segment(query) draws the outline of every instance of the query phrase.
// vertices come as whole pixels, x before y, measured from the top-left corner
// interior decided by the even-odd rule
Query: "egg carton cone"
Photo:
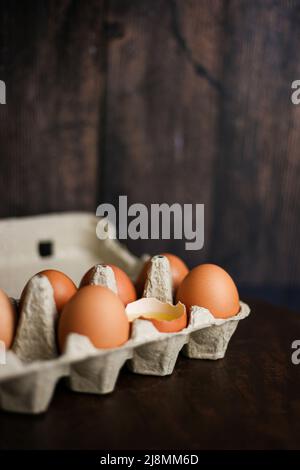
[[[152,330],[152,323],[147,320],[148,328],[156,340],[136,348],[134,356],[128,363],[130,370],[135,373],[141,374],[162,376],[172,374],[180,351],[188,338],[188,334],[167,334]],[[145,284],[143,295],[144,298],[154,298],[162,302],[173,303],[171,271],[168,259],[161,255],[152,257]],[[135,332],[138,336],[139,331]],[[144,334],[142,330],[140,334]]]
[[[74,352],[78,351],[80,341],[80,349],[86,353],[87,357],[80,361],[72,364],[70,370],[70,376],[68,381],[70,388],[74,391],[88,393],[106,394],[113,391],[120,371],[128,358],[132,357],[133,352],[129,340],[124,347],[104,350],[99,357],[99,351],[91,343],[88,338],[77,335],[78,337],[69,344],[69,354],[72,354],[72,348],[74,348]],[[95,265],[90,282],[91,285],[102,286],[109,288],[115,293],[118,293],[114,272],[110,266],[102,265]]]
[[[71,390],[83,393],[107,394],[114,390],[120,370],[126,363],[134,373],[164,376],[171,374],[174,369],[178,355],[181,349],[188,357],[206,359],[217,359],[224,356],[229,341],[239,321],[249,315],[250,311],[249,307],[241,301],[239,314],[227,320],[217,319],[205,308],[195,306],[191,309],[188,326],[177,333],[160,333],[150,320],[136,319],[132,322],[130,339],[123,345],[113,349],[96,349],[87,337],[73,333],[68,336],[65,349],[61,355],[57,349],[56,338],[57,313],[51,284],[45,276],[35,276],[28,284],[27,291],[22,303],[22,311],[12,349],[6,353],[6,365],[0,365],[0,408],[8,411],[37,414],[44,412],[48,409],[58,381],[63,377]],[[145,259],[137,260],[114,239],[108,242],[97,240],[101,246],[100,262],[95,268],[91,283],[97,285],[104,285],[117,293],[117,286],[112,269],[100,263],[117,263],[133,277],[137,275]],[[172,285],[170,267],[167,258],[160,256],[152,257],[143,296],[172,304]],[[68,216],[70,226],[75,229],[75,222],[91,220],[77,214]],[[79,236],[75,251],[79,251],[83,235],[78,229],[74,236]],[[87,260],[84,253],[77,254],[78,258]],[[29,225],[33,234],[36,220]],[[49,226],[49,218],[43,217],[45,224]],[[90,264],[81,269],[81,276],[86,268],[90,268]],[[51,220],[57,222],[60,216],[54,216]],[[36,272],[45,266],[39,266]],[[64,270],[63,262],[60,270]],[[69,260],[65,263],[70,267]],[[79,271],[77,266],[74,271]],[[90,260],[90,254],[86,257]]]

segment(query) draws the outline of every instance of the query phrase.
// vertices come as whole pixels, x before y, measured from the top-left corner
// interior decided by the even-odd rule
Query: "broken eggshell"
[[[186,342],[187,338],[185,334],[177,329],[181,326],[185,328],[187,321],[185,306],[184,313],[179,319],[174,320],[176,324],[170,325],[175,329],[166,338],[166,332],[159,331],[153,322],[138,319],[133,322],[133,336],[138,333],[139,328],[136,328],[140,322],[142,328],[147,325],[153,329],[153,333],[157,331],[157,340],[150,343],[142,345],[136,348],[133,357],[128,363],[129,368],[135,373],[142,374],[164,376],[172,373],[176,363],[178,355],[183,346]],[[160,306],[156,303],[156,307],[161,309],[161,303],[169,305],[172,309],[172,302],[173,298],[172,291],[172,278],[169,260],[165,256],[159,255],[153,257],[149,262],[148,272],[143,294],[144,300],[152,301],[155,299],[160,302]],[[159,337],[166,339],[158,341]],[[139,336],[143,339],[143,333]],[[180,306],[176,309],[183,309]]]
[[[185,306],[179,302],[175,305],[166,302],[162,302],[155,298],[143,298],[127,305],[126,311],[129,321],[133,321],[138,318],[151,321],[158,331],[165,333],[171,333],[180,331],[187,326],[187,315]]]

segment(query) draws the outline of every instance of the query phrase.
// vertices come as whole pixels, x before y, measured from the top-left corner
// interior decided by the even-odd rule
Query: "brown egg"
[[[193,268],[180,285],[177,292],[176,299],[185,304],[189,310],[193,305],[207,308],[216,318],[228,318],[237,314],[240,308],[238,291],[234,282],[230,276],[225,270],[218,266],[213,264],[203,264]]]
[[[0,340],[4,342],[6,348],[9,349],[13,342],[17,318],[16,315],[16,311],[14,306],[12,302],[6,294],[0,289]]]
[[[151,321],[157,330],[164,333],[172,333],[180,331],[187,326],[187,315],[185,306],[180,302],[176,305],[172,305],[169,303],[162,302],[154,298],[142,298],[126,306],[126,313],[130,321],[132,321],[138,318],[145,320]]]
[[[120,299],[116,294],[106,287],[91,285],[80,289],[65,306],[60,316],[58,326],[58,341],[61,352],[63,351],[66,339],[69,333],[77,333],[88,337],[92,343],[97,348],[112,348],[120,346],[128,340],[129,336],[129,322],[126,314],[124,305]]]
[[[169,260],[172,276],[173,284],[173,288],[176,293],[178,287],[189,272],[189,270],[185,263],[178,256],[168,253],[162,253],[162,256],[164,256]]]
[[[54,294],[54,298],[58,312],[62,310],[64,306],[77,291],[75,284],[73,282],[68,276],[61,272],[56,270],[52,270],[48,269],[50,270],[45,270],[38,273],[35,275],[42,275],[47,277],[53,289]],[[28,283],[27,283],[21,295],[20,304],[20,310],[23,303],[26,292],[27,291]]]
[[[111,267],[114,273],[116,281],[119,296],[125,306],[129,303],[135,301],[137,297],[136,291],[134,286],[131,280],[127,274],[123,270],[116,266],[112,264],[105,265]],[[89,285],[92,279],[94,273],[95,267],[93,267],[85,273],[80,283],[80,288],[86,285]]]
[[[170,253],[163,253],[159,256],[165,256],[169,262],[172,275],[173,291],[176,292],[178,287],[183,280],[186,276],[188,274],[189,270],[185,263],[177,256]],[[147,274],[150,264],[151,260],[146,261],[142,270],[137,280],[136,284],[136,288],[138,296],[142,296],[147,276]]]

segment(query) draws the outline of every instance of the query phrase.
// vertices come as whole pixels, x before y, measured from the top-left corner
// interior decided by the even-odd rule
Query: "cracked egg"
[[[154,298],[143,298],[128,304],[126,308],[126,313],[130,322],[139,319],[151,321],[157,330],[163,333],[169,333],[181,331],[183,329],[187,326],[187,315],[185,305],[179,302],[175,305],[168,303],[162,302]]]

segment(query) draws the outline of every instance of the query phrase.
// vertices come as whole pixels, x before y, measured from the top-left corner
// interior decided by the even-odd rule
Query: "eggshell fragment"
[[[97,348],[112,348],[120,346],[128,340],[129,336],[129,322],[125,313],[125,309],[124,305],[118,296],[106,287],[91,285],[78,289],[78,291],[65,306],[59,318],[58,331],[58,340],[61,352],[63,351],[67,336],[71,333],[77,333],[88,337],[92,343]]]
[[[184,303],[189,310],[193,306],[198,306],[206,308],[217,318],[221,318],[225,319],[236,315],[240,311],[239,296],[238,291],[234,282],[230,276],[225,270],[218,266],[213,264],[202,264],[193,269],[186,277],[178,288],[176,299]]]
[[[129,320],[132,321],[139,318],[151,321],[158,331],[165,333],[172,333],[180,331],[187,326],[187,319],[186,308],[182,303],[178,302],[176,306],[169,303],[163,302],[155,298],[143,298],[127,305],[126,312]]]
[[[12,302],[6,294],[5,292],[0,289],[0,341],[4,342],[6,349],[10,348],[13,341],[15,331],[16,323],[16,312],[15,307]]]

